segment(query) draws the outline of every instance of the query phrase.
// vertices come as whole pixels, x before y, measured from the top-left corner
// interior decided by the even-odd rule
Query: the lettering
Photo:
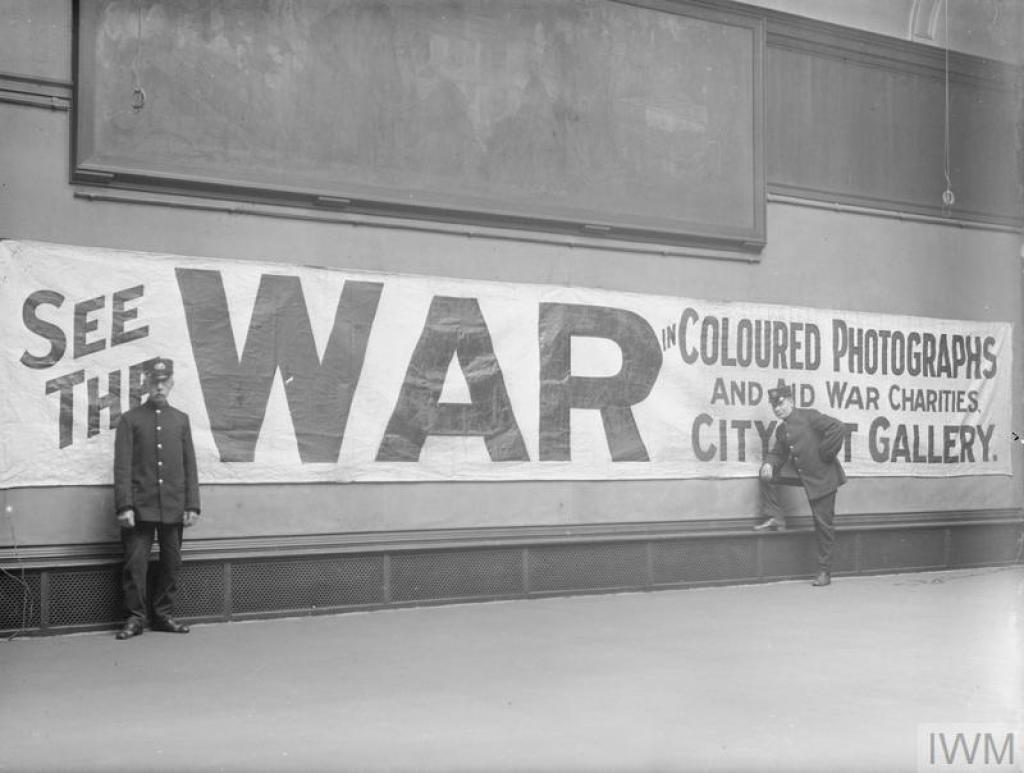
[[[599,410],[612,459],[617,462],[649,460],[648,452],[639,432],[631,407],[647,397],[654,385],[663,361],[657,335],[645,319],[628,310],[586,305],[541,303],[539,312],[540,382],[540,461],[567,461],[571,459],[570,411],[574,409]],[[571,374],[571,347],[573,338],[580,336],[606,338],[618,345],[623,355],[619,373],[609,377],[584,377]]]
[[[880,393],[878,388],[874,386],[861,387],[856,385],[852,385],[847,382],[826,381],[826,390],[830,407],[834,409],[855,409],[877,411],[879,407],[879,401]]]
[[[20,362],[27,367],[35,369],[44,369],[52,366],[63,358],[67,345],[66,337],[61,327],[51,322],[39,318],[37,312],[40,306],[49,305],[60,308],[66,297],[54,291],[40,290],[28,296],[23,305],[22,310],[23,321],[27,329],[49,342],[50,346],[49,351],[43,355],[33,355],[27,350],[23,352]]]
[[[52,306],[59,309],[67,298],[63,294],[49,290],[40,290],[28,295],[22,307],[22,317],[26,328],[49,343],[49,351],[42,355],[36,355],[26,350],[20,358],[21,364],[34,369],[43,369],[51,367],[62,360],[67,350],[67,335],[59,324],[40,318],[38,313],[41,306]],[[101,295],[75,303],[72,315],[72,355],[75,360],[107,349],[108,340],[103,334],[99,312],[106,308],[106,295]],[[138,308],[128,306],[129,303],[143,297],[144,285],[113,292],[109,328],[110,332],[109,345],[113,347],[146,337],[150,329],[145,325],[129,329],[125,325],[138,317]]]
[[[953,734],[952,745],[948,741],[947,734],[943,732],[929,734],[929,764],[934,765],[955,765],[961,756],[965,765],[973,765],[979,751],[983,751],[978,763],[983,762],[984,766],[997,765],[1005,765],[1014,766],[1015,733],[1011,732],[1003,736],[1001,746],[997,746],[995,735],[989,732],[973,734],[973,741],[969,744],[967,734],[960,732]]]
[[[702,317],[694,308],[688,307],[682,312],[678,326],[678,335],[680,355],[686,364],[720,365],[727,367],[787,369],[792,370],[816,370],[820,365],[821,343],[820,329],[813,323],[791,322],[742,318],[737,320],[711,315]]]
[[[529,461],[528,453],[516,420],[488,329],[477,300],[473,298],[434,297],[419,340],[410,361],[405,379],[377,455],[377,461],[418,461],[425,439],[430,435],[482,437],[492,461]],[[440,402],[445,377],[453,358],[457,358],[472,399],[468,404]]]
[[[717,419],[706,413],[701,413],[693,421],[690,434],[692,450],[696,459],[703,462],[720,461],[729,461],[734,452],[736,461],[742,462],[747,461],[748,449],[747,440],[749,431],[752,427],[756,432],[760,447],[760,458],[765,458],[770,450],[773,435],[778,425],[777,421],[764,422],[759,420],[735,419]],[[845,462],[850,462],[852,458],[852,436],[859,430],[858,423],[844,423],[846,432],[843,443],[842,457]]]
[[[336,462],[365,356],[367,343],[383,287],[382,283],[346,281],[339,299],[333,326],[322,360],[318,356],[299,277],[266,274],[261,278],[242,355],[237,353],[222,277],[220,271],[180,268],[176,270],[198,375],[213,434],[222,462],[252,462],[275,374],[280,370],[295,432],[299,455],[303,463]]]
[[[996,425],[925,425],[894,423],[882,415],[872,420],[868,435],[868,448],[872,460],[879,463],[936,464],[968,463],[998,461],[990,446]]]
[[[852,327],[841,319],[832,319],[832,371],[855,374],[907,376],[933,378],[991,379],[997,374],[996,338],[966,335]]]

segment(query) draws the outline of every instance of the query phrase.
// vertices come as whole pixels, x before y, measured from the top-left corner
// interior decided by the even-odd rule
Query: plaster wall
[[[810,207],[783,201],[768,201],[767,245],[758,262],[729,261],[465,235],[382,225],[332,223],[151,204],[99,202],[78,198],[68,181],[70,116],[67,112],[0,103],[0,237],[150,251],[439,276],[591,287],[620,291],[1014,323],[1014,394],[1022,394],[1022,282],[1019,234]],[[756,483],[750,480],[371,484],[207,487],[204,491],[205,518],[194,537],[270,536],[489,526],[740,519],[754,516]],[[1021,447],[1014,445],[1013,475],[935,479],[854,479],[842,490],[840,513],[966,512],[1021,507]],[[9,527],[0,531],[0,545],[73,545],[116,540],[108,489],[63,487],[0,491]],[[70,79],[70,4],[59,0],[9,0],[10,22],[0,29],[0,71],[61,80]],[[1024,405],[1014,404],[1014,425],[1024,430]],[[806,511],[806,504],[794,496],[793,505]]]
[[[974,320],[1010,321],[1020,330],[1022,302],[1019,237],[1011,233],[917,222],[774,202],[768,206],[768,245],[758,263],[691,258],[373,226],[318,222],[145,204],[101,202],[77,198],[67,182],[68,114],[0,104],[0,169],[0,232],[6,237],[192,255],[478,279],[568,285],[709,299],[736,300]],[[206,538],[472,527],[752,518],[757,484],[750,480],[370,484],[206,487],[203,506],[211,516],[192,534]],[[1019,508],[1021,459],[1016,458],[1013,475],[935,479],[853,479],[842,491],[840,513],[894,513]],[[52,489],[16,489],[0,493],[13,528],[0,541],[40,545],[103,542],[115,539],[109,490],[72,487]],[[1015,393],[1021,393],[1020,340],[1015,351]],[[793,505],[807,510],[797,496]]]

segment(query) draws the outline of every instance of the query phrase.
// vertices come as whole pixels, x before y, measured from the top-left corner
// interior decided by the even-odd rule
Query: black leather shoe
[[[127,621],[121,630],[116,635],[116,639],[123,640],[142,635],[143,631],[143,624],[138,620],[133,618]]]
[[[819,572],[812,585],[816,587],[827,586],[831,583],[830,573],[826,572]]]
[[[190,629],[188,625],[180,623],[172,618],[162,618],[153,621],[151,628],[155,631],[172,633],[185,634],[189,633]]]

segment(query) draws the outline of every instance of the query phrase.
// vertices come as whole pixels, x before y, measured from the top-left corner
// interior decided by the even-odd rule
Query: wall
[[[89,201],[90,188],[68,185],[69,113],[64,109],[0,102],[0,236],[92,246],[481,279],[558,284],[712,299],[752,301],[972,320],[1010,321],[1016,326],[1014,394],[1022,394],[1020,235],[1007,229],[979,228],[822,206],[781,197],[768,199],[767,246],[756,263],[661,255],[589,245],[464,235],[406,222],[319,222],[288,217],[293,212],[272,207],[244,206],[231,213],[215,202],[150,195],[125,201]],[[207,517],[191,534],[196,543],[229,539],[473,527],[664,523],[711,520],[747,524],[754,515],[755,480],[739,481],[679,481],[378,484],[210,487],[203,492]],[[1014,475],[941,479],[855,479],[841,492],[840,512],[869,517],[927,513],[986,515],[1020,510],[1022,458],[1014,458]],[[0,547],[34,548],[41,557],[55,546],[110,545],[116,538],[106,489],[13,489],[0,493],[10,527],[0,531]],[[70,9],[60,0],[15,3],[13,22],[0,33],[0,72],[63,81],[70,78]],[[1014,406],[1016,424],[1024,422],[1021,404]],[[806,504],[794,497],[792,504],[806,514]],[[13,78],[0,81],[11,92]]]
[[[944,48],[947,44],[951,50],[1018,64],[1022,63],[1021,35],[1024,28],[1024,6],[999,0],[956,0],[950,3],[943,0],[859,0],[855,2],[825,3],[818,0],[751,0],[753,5],[902,39],[913,40],[931,46]]]

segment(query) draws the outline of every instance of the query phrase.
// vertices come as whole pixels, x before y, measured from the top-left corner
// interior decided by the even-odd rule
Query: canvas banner
[[[363,272],[8,241],[0,243],[0,337],[4,350],[0,414],[0,487],[110,483],[114,429],[121,413],[145,400],[144,363],[158,355],[175,361],[173,405],[189,413],[203,483],[692,478],[752,478],[778,424],[766,394],[781,379],[795,388],[796,402],[840,418],[849,430],[840,458],[849,476],[1010,475],[1011,324],[634,294],[590,289]]]

